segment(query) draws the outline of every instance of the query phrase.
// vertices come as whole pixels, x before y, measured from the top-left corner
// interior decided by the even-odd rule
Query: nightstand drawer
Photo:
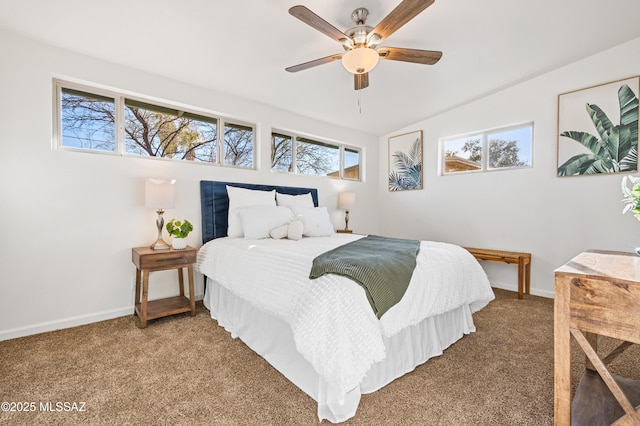
[[[151,249],[146,247],[134,249],[132,253],[132,260],[138,269],[160,270],[165,268],[172,269],[180,265],[188,265],[196,262],[196,250],[190,246],[183,250],[176,250],[172,249],[160,251]]]

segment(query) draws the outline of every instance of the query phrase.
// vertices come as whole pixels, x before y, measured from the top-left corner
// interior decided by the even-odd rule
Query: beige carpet
[[[252,425],[317,425],[316,403],[288,381],[240,341],[234,339],[211,319],[207,310],[199,305],[196,318],[184,315],[151,321],[146,330],[138,329],[133,316],[23,338],[0,342],[0,401],[16,403],[13,408],[34,408],[34,412],[0,412],[0,425],[55,424],[136,425],[155,424]],[[446,350],[443,356],[435,358],[377,392],[363,397],[356,417],[343,424],[351,425],[552,425],[553,418],[553,300],[530,296],[520,301],[514,293],[495,289],[497,299],[474,316],[477,332],[467,336]],[[612,371],[629,378],[640,379],[640,350],[634,345],[611,365]],[[615,344],[611,339],[600,339],[603,353]],[[577,382],[579,365],[576,364],[573,382]],[[581,363],[583,358],[574,351],[576,363]],[[64,411],[66,407],[85,411]]]

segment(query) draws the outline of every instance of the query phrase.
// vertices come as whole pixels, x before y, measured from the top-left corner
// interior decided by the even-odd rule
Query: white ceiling
[[[296,73],[285,72],[286,67],[341,52],[341,47],[333,40],[288,14],[290,6],[301,3],[342,31],[352,27],[351,12],[359,6],[369,9],[367,24],[375,27],[401,0],[119,0],[103,1],[71,0],[1,0],[0,5],[0,27],[83,54],[197,85],[229,93],[328,122],[358,129],[376,135],[385,134],[443,111],[640,36],[640,0],[634,0],[481,0],[438,0],[380,45],[444,51],[443,58],[432,66],[382,60],[370,74],[370,87],[360,93],[353,90],[353,77],[345,71],[339,61]]]

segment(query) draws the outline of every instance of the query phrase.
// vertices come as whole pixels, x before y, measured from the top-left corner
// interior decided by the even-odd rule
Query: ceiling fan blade
[[[364,73],[362,74],[354,74],[354,89],[356,90],[360,90],[365,88],[369,86],[369,75],[368,73]]]
[[[404,0],[375,27],[372,32],[378,34],[383,39],[387,38],[433,3],[436,0]]]
[[[383,47],[378,50],[379,56],[383,59],[415,63],[428,65],[432,65],[438,62],[442,56],[442,51],[435,51],[403,48],[387,47]]]
[[[339,43],[343,39],[348,39],[348,36],[304,6],[300,5],[290,7],[289,13],[300,20],[326,35]]]
[[[317,66],[332,62],[338,60],[342,58],[343,54],[337,54],[318,59],[307,62],[286,68],[286,71],[291,72],[296,72],[308,69]]]

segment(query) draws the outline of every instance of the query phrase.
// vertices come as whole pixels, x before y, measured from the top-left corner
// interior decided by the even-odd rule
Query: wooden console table
[[[640,425],[640,381],[629,380],[610,373],[606,366],[632,344],[640,344],[640,257],[630,253],[591,250],[582,253],[555,271],[554,332],[554,425],[589,424]],[[586,355],[586,369],[571,403],[571,338],[572,334]],[[624,341],[607,356],[602,359],[597,355],[597,334]]]
[[[500,250],[464,247],[478,260],[490,261],[510,264],[514,264],[518,265],[518,298],[523,300],[523,294],[530,294],[531,253]]]

